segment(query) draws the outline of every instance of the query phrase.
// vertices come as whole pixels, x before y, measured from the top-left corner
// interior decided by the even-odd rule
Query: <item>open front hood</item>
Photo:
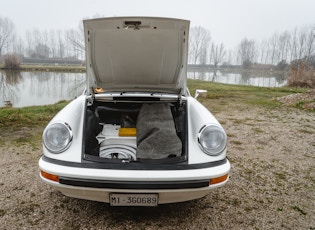
[[[84,20],[84,26],[85,36],[88,88],[101,88],[107,91],[158,92],[184,94],[186,90],[187,61],[188,43],[189,21],[177,19],[145,17],[117,17],[113,18],[108,18]]]

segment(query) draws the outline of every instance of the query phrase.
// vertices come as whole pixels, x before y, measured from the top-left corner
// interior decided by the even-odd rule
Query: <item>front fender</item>
[[[189,164],[193,164],[218,161],[226,158],[226,149],[220,155],[216,156],[210,156],[204,153],[199,146],[198,141],[198,134],[202,127],[207,124],[214,124],[218,125],[222,127],[215,117],[213,116],[211,112],[195,99],[191,97],[188,97],[188,105],[187,109],[188,115],[188,141],[189,156],[188,158]]]
[[[84,118],[86,103],[86,96],[82,95],[71,102],[58,113],[49,123],[47,127],[51,124],[59,121],[66,122],[70,126],[73,133],[73,137],[72,142],[69,148],[65,152],[57,154],[53,154],[46,149],[43,144],[43,151],[44,155],[50,158],[66,161],[77,162],[81,162],[82,148],[82,136],[83,130]]]

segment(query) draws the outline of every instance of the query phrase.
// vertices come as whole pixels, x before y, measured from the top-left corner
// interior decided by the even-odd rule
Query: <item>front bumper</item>
[[[209,193],[209,190],[223,186],[228,180],[228,174],[230,170],[230,162],[226,159],[221,163],[213,167],[180,169],[178,170],[130,170],[74,167],[50,162],[44,157],[40,157],[39,166],[41,171],[58,177],[57,181],[49,179],[40,174],[42,180],[54,187],[65,195],[72,197],[109,203],[109,193],[116,193],[147,194],[154,193],[159,195],[159,204],[179,202],[201,198]],[[214,183],[210,183],[211,179],[224,178],[224,180]]]

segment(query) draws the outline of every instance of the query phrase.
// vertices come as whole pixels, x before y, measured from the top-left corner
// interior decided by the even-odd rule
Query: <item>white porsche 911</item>
[[[208,194],[210,190],[225,185],[229,178],[230,164],[226,156],[227,137],[223,128],[211,113],[190,95],[186,85],[189,21],[177,19],[146,17],[117,17],[85,20],[84,25],[86,50],[87,88],[83,94],[71,102],[55,116],[45,129],[43,135],[43,154],[39,161],[40,175],[41,179],[67,196],[109,203],[113,206],[155,206],[159,204],[179,202],[200,198]]]

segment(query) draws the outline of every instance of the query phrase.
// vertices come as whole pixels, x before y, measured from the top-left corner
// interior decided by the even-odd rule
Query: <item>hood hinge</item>
[[[182,88],[180,88],[178,96],[178,104],[181,105],[182,103]]]
[[[90,92],[90,96],[88,96],[87,100],[88,106],[89,106],[93,105],[94,99],[95,101],[95,96],[94,91],[92,86]]]

